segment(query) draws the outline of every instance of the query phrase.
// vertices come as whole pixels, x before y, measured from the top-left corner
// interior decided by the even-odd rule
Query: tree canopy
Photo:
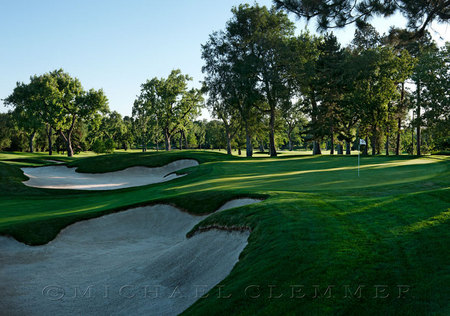
[[[448,21],[450,17],[450,1],[446,0],[431,1],[425,0],[402,0],[396,1],[380,0],[294,0],[273,0],[277,8],[281,8],[294,13],[299,17],[309,20],[316,18],[318,23],[319,30],[326,30],[330,28],[341,28],[353,23],[360,27],[366,26],[372,16],[378,16],[388,17],[398,12],[407,18],[408,22],[407,27],[412,30],[415,37],[421,37],[433,21],[442,22]]]
[[[25,126],[32,131],[37,129],[41,125],[46,124],[60,135],[66,144],[68,156],[73,156],[72,135],[78,120],[88,120],[97,113],[109,111],[107,98],[104,94],[102,89],[85,91],[77,78],[73,78],[61,69],[38,76],[31,76],[29,84],[18,83],[12,94],[5,99],[5,102],[13,107],[15,111],[19,113],[18,117],[20,124]]]
[[[143,124],[153,124],[157,129],[161,131],[164,137],[166,150],[171,150],[171,139],[175,132],[181,132],[187,120],[191,120],[197,116],[203,104],[202,92],[198,89],[188,89],[187,84],[192,78],[187,75],[183,75],[179,69],[172,71],[167,78],[154,78],[141,85],[141,93],[135,101],[133,108],[133,116],[137,119],[143,121]]]

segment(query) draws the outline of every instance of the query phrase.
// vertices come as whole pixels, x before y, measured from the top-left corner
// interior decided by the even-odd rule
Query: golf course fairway
[[[176,172],[187,175],[165,182],[114,190],[90,191],[28,187],[22,182],[28,180],[20,168],[56,165],[44,154],[0,153],[0,234],[27,245],[22,247],[49,247],[60,238],[59,233],[73,224],[112,213],[161,204],[175,207],[192,215],[205,216],[185,233],[188,240],[217,230],[229,234],[246,233],[246,244],[230,273],[207,293],[200,293],[196,302],[183,312],[187,315],[256,315],[282,314],[295,315],[450,315],[450,275],[450,159],[445,156],[362,157],[359,178],[357,172],[357,156],[326,156],[292,155],[276,158],[242,158],[214,152],[186,151],[127,153],[69,158],[55,155],[50,159],[60,161],[82,173],[107,173],[134,167],[160,167],[181,159],[193,159],[200,164]],[[89,300],[88,283],[70,284],[55,272],[50,285],[73,290],[78,286],[83,299]],[[256,199],[260,202],[213,213],[228,201],[241,198]],[[65,301],[48,299],[46,305],[55,306]],[[0,312],[8,311],[0,299]],[[83,247],[89,247],[88,238],[83,241]],[[122,280],[120,286],[134,285]],[[39,295],[44,295],[45,289],[40,289]],[[71,261],[66,258],[68,270]],[[120,289],[110,288],[117,294]]]

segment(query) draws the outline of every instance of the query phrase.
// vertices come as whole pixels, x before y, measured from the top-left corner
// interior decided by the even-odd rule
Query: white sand
[[[215,230],[200,233],[189,239],[184,236],[194,225],[208,216],[192,216],[166,204],[137,208],[73,224],[62,231],[54,241],[42,246],[28,246],[6,237],[0,237],[0,314],[11,315],[173,315],[180,313],[227,276],[238,260],[239,255],[246,245],[249,232],[230,232]],[[253,199],[238,199],[227,203],[219,210],[260,202]]]
[[[54,160],[45,160],[45,161],[58,164],[62,164],[65,162]]]
[[[198,165],[198,161],[191,159],[182,159],[168,164],[162,167],[153,168],[143,167],[132,167],[120,171],[105,173],[94,174],[88,173],[79,173],[75,172],[75,168],[69,168],[66,166],[50,166],[31,168],[22,168],[24,174],[31,179],[23,182],[27,186],[43,188],[64,189],[95,190],[108,190],[145,185],[168,181],[183,176],[174,174],[175,171]]]

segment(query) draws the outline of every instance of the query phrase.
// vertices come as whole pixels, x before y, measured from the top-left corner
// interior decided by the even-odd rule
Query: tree
[[[73,156],[72,141],[72,134],[78,120],[89,120],[95,113],[107,111],[107,99],[104,95],[101,89],[97,91],[92,89],[87,92],[83,90],[82,86],[78,79],[71,77],[61,69],[43,75],[30,77],[30,84],[17,83],[17,86],[11,95],[5,100],[7,104],[11,104],[14,106],[20,121],[26,121],[23,127],[30,131],[30,151],[35,129],[43,123],[47,124],[47,130],[49,142],[49,152],[51,155],[51,143],[52,129],[56,130],[66,144],[68,156]]]
[[[13,125],[13,121],[11,113],[0,113],[0,150],[4,150],[10,147],[12,140],[12,132],[14,127]]]
[[[205,139],[206,147],[209,148],[214,149],[218,149],[225,148],[226,144],[225,134],[224,129],[223,123],[220,121],[216,120],[212,120],[208,122],[207,122],[205,127]]]
[[[227,143],[231,145],[226,147],[231,150],[232,131],[231,126],[234,117],[240,123],[245,131],[246,145],[246,153],[247,157],[251,157],[253,152],[251,140],[252,130],[251,119],[256,115],[256,110],[253,106],[257,96],[255,92],[256,80],[250,71],[248,71],[250,64],[247,60],[248,56],[244,58],[239,57],[240,50],[233,42],[230,34],[223,32],[217,32],[210,35],[209,40],[205,45],[202,45],[202,57],[205,61],[206,65],[202,67],[202,72],[206,73],[205,78],[205,85],[209,95],[208,104],[227,126]]]
[[[402,121],[408,109],[408,105],[405,101],[405,83],[407,79],[411,76],[414,65],[414,58],[411,57],[407,50],[404,49],[400,50],[394,50],[396,56],[395,60],[396,64],[395,66],[397,70],[395,73],[393,78],[396,82],[397,86],[400,85],[400,98],[397,98],[393,103],[389,105],[388,111],[389,119],[396,120],[397,122],[396,151],[396,155],[400,155],[400,135],[401,131]],[[386,143],[385,147],[386,151],[386,155],[389,155],[389,148],[390,124],[387,124],[386,139]]]
[[[292,33],[293,25],[286,16],[264,7],[244,5],[232,8],[233,18],[227,22],[226,31],[213,33],[206,44],[202,46],[202,56],[206,63],[202,70],[206,75],[205,83],[208,89],[218,92],[223,106],[232,108],[236,111],[228,111],[228,114],[237,114],[246,136],[246,153],[249,158],[253,152],[252,137],[254,124],[262,114],[268,114],[271,118],[269,125],[272,155],[276,155],[274,136],[275,117],[281,98],[288,99],[285,74],[286,64],[279,63],[283,44],[282,39]]]
[[[444,144],[448,141],[450,126],[450,97],[449,93],[450,89],[450,43],[447,42],[445,46],[441,48],[432,47],[425,49],[419,57],[414,71],[413,78],[418,84],[415,91],[417,103],[417,109],[416,113],[417,119],[417,154],[421,155],[421,145],[422,141],[420,137],[422,124],[427,127],[429,136],[431,132],[436,143],[436,149],[446,149]],[[421,108],[425,112],[421,115]]]
[[[330,138],[330,154],[334,154],[334,147],[335,134],[339,132],[341,119],[340,115],[344,89],[344,84],[343,79],[345,68],[345,60],[343,51],[335,36],[331,33],[324,36],[323,40],[319,43],[318,47],[320,54],[316,62],[316,76],[314,83],[316,90],[317,99],[320,103],[317,110],[316,121],[310,126],[314,130],[316,135],[327,136]]]
[[[208,98],[206,103],[212,114],[212,116],[219,119],[223,122],[225,130],[227,143],[227,154],[232,156],[232,151],[231,144],[234,137],[240,128],[239,123],[239,114],[237,110],[233,105],[229,97],[225,92],[226,88],[222,86],[222,78],[211,78],[214,76],[207,76],[205,81],[204,90],[208,92]]]
[[[121,135],[125,133],[125,126],[121,114],[115,111],[108,113],[102,117],[100,126],[99,131],[102,136],[107,139],[112,139],[113,141],[117,141]]]
[[[206,128],[207,120],[205,119],[201,121],[194,121],[193,123],[193,127],[190,132],[190,135],[192,135],[194,139],[190,142],[199,149],[202,149],[202,146],[205,142]]]
[[[203,104],[202,92],[197,89],[187,90],[187,84],[192,78],[187,75],[183,75],[180,70],[173,70],[167,78],[154,78],[141,85],[141,92],[134,104],[133,111],[133,116],[138,115],[142,119],[144,124],[151,122],[157,122],[158,127],[164,135],[166,150],[171,150],[171,138],[175,133],[179,131],[185,121],[186,120],[198,114]]]
[[[381,45],[382,38],[373,26],[369,25],[366,25],[358,29],[355,30],[354,37],[351,43],[351,48],[355,51],[359,52],[370,49],[373,49]]]
[[[101,88],[99,91],[92,89],[87,92],[83,91],[80,85],[77,84],[77,79],[73,80],[63,75],[58,84],[58,89],[61,94],[58,100],[60,102],[62,109],[56,130],[65,142],[66,143],[67,151],[69,157],[73,156],[72,139],[72,134],[77,120],[87,120],[100,111],[105,112],[108,110],[107,105],[108,101]]]
[[[131,147],[134,141],[133,128],[133,121],[132,117],[126,116],[124,116],[123,119],[124,132],[119,135],[118,140],[118,141],[123,149],[126,150]]]
[[[360,127],[360,131],[367,135],[371,134],[372,153],[374,156],[379,147],[380,129],[387,122],[388,116],[388,110],[390,102],[395,99],[398,93],[397,85],[403,75],[402,70],[398,68],[401,64],[398,62],[398,58],[391,48],[385,47],[376,47],[378,48],[366,50],[355,56],[354,67],[356,68],[353,95],[353,99],[360,104],[361,122]]]
[[[342,88],[342,98],[339,105],[339,126],[337,132],[337,139],[342,142],[345,142],[346,150],[346,155],[351,155],[351,144],[355,135],[357,122],[360,122],[361,116],[361,104],[362,100],[360,100],[357,88],[358,81],[354,78],[357,78],[361,68],[358,65],[359,56],[351,51],[349,47],[343,51],[342,62],[340,65],[343,70],[341,82],[343,83]]]
[[[293,149],[293,144],[294,132],[304,125],[306,125],[306,119],[301,110],[302,99],[294,103],[287,103],[282,106],[281,111],[281,116],[284,122],[284,127],[288,142],[288,148],[291,152]]]
[[[306,18],[308,21],[312,19],[317,18],[319,30],[325,30],[331,28],[341,28],[353,23],[360,27],[366,26],[369,19],[373,16],[382,15],[380,16],[388,17],[398,12],[408,19],[408,28],[413,31],[414,37],[422,37],[432,21],[445,22],[450,18],[450,1],[446,0],[431,1],[423,0],[416,0],[412,1],[408,0],[389,1],[383,0],[320,0],[316,1],[300,0],[273,0],[277,7],[292,12],[301,18]]]
[[[13,106],[12,117],[20,128],[27,134],[28,140],[29,152],[33,153],[34,151],[33,143],[37,130],[43,125],[42,118],[36,111],[37,107],[36,101],[39,101],[35,81],[33,81],[29,84],[26,84],[18,82],[12,94],[5,99],[5,104]]]
[[[103,140],[99,138],[97,138],[93,143],[91,147],[94,152],[98,154],[106,152],[106,149],[105,144]]]
[[[153,126],[157,126],[157,118],[150,111],[150,106],[141,99],[139,98],[133,102],[132,115],[133,120],[132,123],[133,133],[137,142],[142,145],[142,150],[144,153],[147,149],[147,146],[150,141],[151,136],[154,130]],[[152,125],[149,123],[152,122]]]
[[[29,134],[29,143],[30,151],[32,151],[32,147],[35,131],[45,124],[49,150],[49,155],[52,155],[52,127],[57,124],[57,114],[60,110],[55,103],[54,87],[57,83],[55,78],[47,73],[39,76],[35,75],[30,77],[30,83],[26,84],[18,82],[12,94],[5,99],[5,103],[13,106],[16,119],[18,119],[22,128]]]
[[[416,89],[416,113],[417,117],[413,122],[417,131],[417,142],[418,146],[417,148],[420,155],[421,131],[422,118],[421,115],[421,102],[422,82],[419,74],[421,66],[417,62],[425,52],[435,50],[437,50],[436,44],[432,39],[428,31],[424,32],[423,36],[417,39],[413,37],[411,32],[407,30],[396,28],[391,28],[388,35],[384,40],[387,43],[394,48],[397,52],[404,50],[408,51],[409,55],[414,58],[413,73],[412,78]],[[402,96],[405,96],[404,83],[402,86]],[[413,147],[411,147],[411,154],[414,153]],[[399,120],[399,127],[401,122]],[[397,143],[399,142],[397,137]]]
[[[319,46],[321,39],[311,35],[307,32],[302,32],[299,36],[290,40],[290,49],[293,53],[291,54],[290,67],[290,74],[297,94],[302,97],[302,110],[310,119],[309,123],[306,127],[305,133],[308,135],[307,139],[312,141],[313,151],[313,155],[321,154],[320,143],[324,135],[315,129],[319,120],[319,115],[318,92],[315,84],[317,79],[317,61],[320,55]]]
[[[269,10],[265,7],[242,5],[232,11],[236,17],[228,23],[228,28],[234,31],[234,36],[238,37],[241,50],[245,52],[249,52],[250,58],[253,59],[253,67],[248,71],[252,71],[257,80],[255,88],[264,99],[265,103],[258,103],[263,105],[267,104],[267,109],[260,109],[269,116],[269,150],[272,157],[277,156],[275,145],[275,129],[276,115],[281,106],[289,102],[292,96],[293,88],[292,90],[289,74],[289,49],[288,40],[294,35],[294,25],[284,13],[278,12],[273,8]],[[258,106],[257,102],[254,106]]]
[[[423,36],[417,41],[412,41],[410,32],[397,28],[391,28],[388,35],[381,39],[384,44],[393,48],[399,59],[397,60],[402,64],[397,67],[402,70],[402,74],[399,79],[400,91],[400,99],[394,106],[394,117],[397,121],[396,130],[397,128],[396,145],[395,154],[400,155],[401,138],[402,122],[405,117],[409,109],[406,100],[406,95],[405,84],[408,78],[410,78],[416,59],[412,56],[417,55],[418,43],[428,43],[431,39],[428,33]]]

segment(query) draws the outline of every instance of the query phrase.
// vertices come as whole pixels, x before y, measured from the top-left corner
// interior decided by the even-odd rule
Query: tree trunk
[[[73,150],[71,140],[71,139],[70,135],[67,139],[67,153],[68,157],[73,157]]]
[[[364,148],[363,155],[368,155],[368,146],[369,142],[368,140],[368,136],[366,136],[365,139],[366,146],[365,144]]]
[[[246,127],[246,156],[248,157],[252,157],[253,152],[251,140],[251,137],[249,133],[248,127]]]
[[[171,150],[171,146],[170,137],[169,133],[167,129],[166,128],[164,132],[165,142],[165,149],[166,151],[170,151]]]
[[[29,149],[30,153],[33,153],[34,152],[33,143],[36,132],[37,131],[34,131],[30,134],[29,139]]]
[[[228,129],[226,132],[227,148],[227,153],[228,155],[232,155],[231,140],[231,135]]]
[[[67,155],[68,157],[72,157],[73,155],[73,151],[71,141],[71,132],[69,132],[67,138],[65,134],[61,131],[63,130],[59,130],[60,135],[64,142],[65,142],[67,151]]]
[[[59,130],[60,134],[65,142],[66,142],[67,154],[68,157],[72,157],[73,155],[73,150],[72,146],[71,137],[75,124],[77,116],[75,114],[72,119],[71,125],[67,133],[67,137],[66,137],[61,129]]]
[[[331,144],[330,144],[331,146],[330,151],[330,155],[334,155],[334,136],[332,132],[331,137]]]
[[[338,145],[338,155],[342,155],[343,153],[343,145],[339,144]]]
[[[62,131],[63,130],[59,130],[60,135],[64,142],[65,142],[67,151],[67,155],[68,157],[72,157],[73,156],[73,152],[71,140],[71,132],[69,132],[67,138]]]
[[[180,131],[179,146],[179,150],[182,150],[182,142],[183,138],[182,131]]]
[[[372,131],[372,143],[371,141],[372,149],[372,154],[373,156],[376,155],[376,135],[377,137],[376,132],[376,125],[374,125]]]
[[[398,118],[398,124],[397,128],[398,127],[396,143],[396,154],[397,156],[400,155],[400,138],[401,122],[401,118]]]
[[[417,155],[421,155],[421,83],[419,80],[417,87],[417,111],[416,115],[417,123],[417,136],[416,134],[417,140]]]
[[[242,148],[238,147],[238,155],[241,156],[242,152],[241,153],[241,149]]]
[[[276,157],[277,155],[275,144],[275,138],[274,140],[275,130],[275,107],[273,106],[271,106],[270,115],[270,119],[269,124],[270,128],[269,137],[269,145],[270,157]]]
[[[248,157],[252,157],[253,152],[251,140],[250,135],[247,134],[246,137],[246,156]]]
[[[386,141],[385,146],[386,156],[389,156],[389,125],[387,126]]]
[[[346,141],[346,155],[350,155],[351,153],[351,146],[350,141],[346,140],[345,143]]]
[[[411,124],[411,134],[412,138],[411,141],[412,139],[411,150],[411,155],[414,155],[414,128],[412,123]],[[414,113],[413,111],[412,118],[412,122],[414,121]]]
[[[262,141],[259,142],[260,152],[264,152],[264,145]]]
[[[374,136],[372,136],[371,144],[372,150],[371,148],[372,154],[374,157],[376,154],[376,137]]]
[[[49,155],[52,155],[53,151],[52,144],[52,128],[49,124],[47,127],[47,132],[49,151]]]
[[[400,141],[401,123],[401,117],[398,117],[398,127],[396,145],[396,155],[400,155]],[[404,102],[405,88],[405,84],[406,83],[402,82],[401,87],[401,99],[400,101],[402,109],[403,109]]]
[[[312,107],[311,120],[314,127],[316,122],[317,108],[318,108],[317,103],[315,99],[315,94],[313,86],[312,85],[310,86],[311,90],[310,97]],[[314,140],[313,143],[313,155],[321,155],[320,143],[316,140]]]
[[[313,155],[321,155],[321,153],[320,142],[316,141],[313,141]]]
[[[293,151],[292,136],[292,131],[289,131],[288,134],[288,141],[289,151]]]
[[[186,134],[183,132],[183,136],[185,143],[185,149],[188,149],[188,145],[187,138]]]

